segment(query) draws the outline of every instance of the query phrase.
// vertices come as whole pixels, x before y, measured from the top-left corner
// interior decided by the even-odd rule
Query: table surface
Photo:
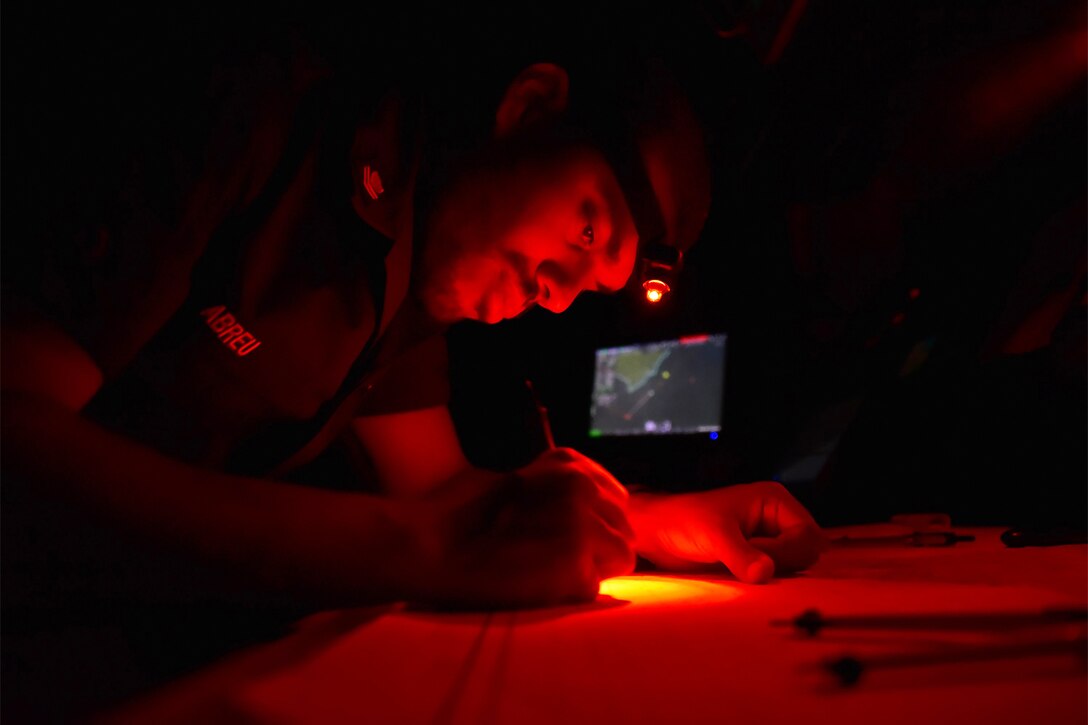
[[[418,723],[569,723],[592,722],[664,723],[817,721],[839,723],[1088,723],[1088,681],[1083,648],[1071,652],[869,668],[854,686],[844,688],[823,665],[847,654],[867,663],[902,654],[943,657],[980,648],[1083,638],[1084,625],[982,630],[826,629],[815,638],[770,623],[815,608],[827,616],[947,613],[1012,613],[1088,605],[1088,546],[1007,549],[998,540],[1001,529],[956,529],[976,536],[976,541],[943,548],[833,548],[811,571],[764,585],[744,585],[724,573],[693,576],[649,574],[607,580],[594,604],[529,611],[455,614],[415,611],[401,606],[325,612],[302,621],[291,636],[232,656],[104,717],[103,722]]]

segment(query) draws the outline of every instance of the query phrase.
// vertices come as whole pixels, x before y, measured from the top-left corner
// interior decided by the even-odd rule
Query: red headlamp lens
[[[650,279],[643,282],[642,286],[645,291],[645,295],[648,302],[652,303],[656,303],[660,301],[669,293],[671,288],[664,281],[657,279]]]

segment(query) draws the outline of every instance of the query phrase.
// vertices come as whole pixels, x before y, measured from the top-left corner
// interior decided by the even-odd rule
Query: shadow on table
[[[401,611],[404,615],[419,619],[447,622],[484,623],[500,612],[504,612],[515,615],[519,624],[531,624],[552,621],[575,615],[618,608],[628,605],[628,601],[600,594],[595,601],[591,602],[536,608],[528,608],[504,610],[453,610],[432,608],[421,606],[410,606]]]

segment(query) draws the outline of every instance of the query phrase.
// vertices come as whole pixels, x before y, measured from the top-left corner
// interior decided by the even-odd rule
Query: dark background
[[[770,478],[782,480],[826,525],[885,519],[896,512],[948,512],[956,524],[1086,526],[1085,204],[1086,116],[1084,7],[1076,2],[707,0],[650,4],[554,4],[498,9],[459,3],[441,10],[418,4],[330,9],[319,3],[263,4],[260,15],[225,4],[113,6],[7,2],[3,4],[3,270],[5,288],[39,286],[50,239],[62,238],[119,183],[127,155],[162,129],[182,134],[206,120],[196,113],[210,63],[299,31],[357,73],[361,87],[415,77],[485,76],[528,39],[564,33],[606,55],[613,44],[633,44],[673,65],[708,124],[716,197],[702,239],[689,255],[674,297],[654,308],[626,296],[584,295],[561,317],[540,310],[492,327],[467,322],[450,331],[454,415],[469,457],[481,465],[507,469],[528,461],[542,443],[524,381],[529,378],[549,411],[557,443],[587,451],[627,482],[677,492]],[[50,712],[108,702],[207,661],[228,648],[281,631],[247,611],[207,618],[190,607],[183,612],[104,613],[106,621],[129,619],[126,641],[62,637],[30,640],[29,660],[10,659],[12,619],[6,618],[5,682]],[[722,435],[612,440],[587,438],[594,349],[705,332],[729,335]],[[95,662],[128,662],[130,669],[95,667]],[[55,698],[57,681],[74,688]]]

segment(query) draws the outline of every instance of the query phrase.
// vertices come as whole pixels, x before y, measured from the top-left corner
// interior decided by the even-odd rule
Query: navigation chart
[[[600,349],[596,352],[596,367],[591,408],[590,436],[647,435],[708,432],[721,430],[721,406],[725,359],[726,335],[701,335],[660,342]]]

